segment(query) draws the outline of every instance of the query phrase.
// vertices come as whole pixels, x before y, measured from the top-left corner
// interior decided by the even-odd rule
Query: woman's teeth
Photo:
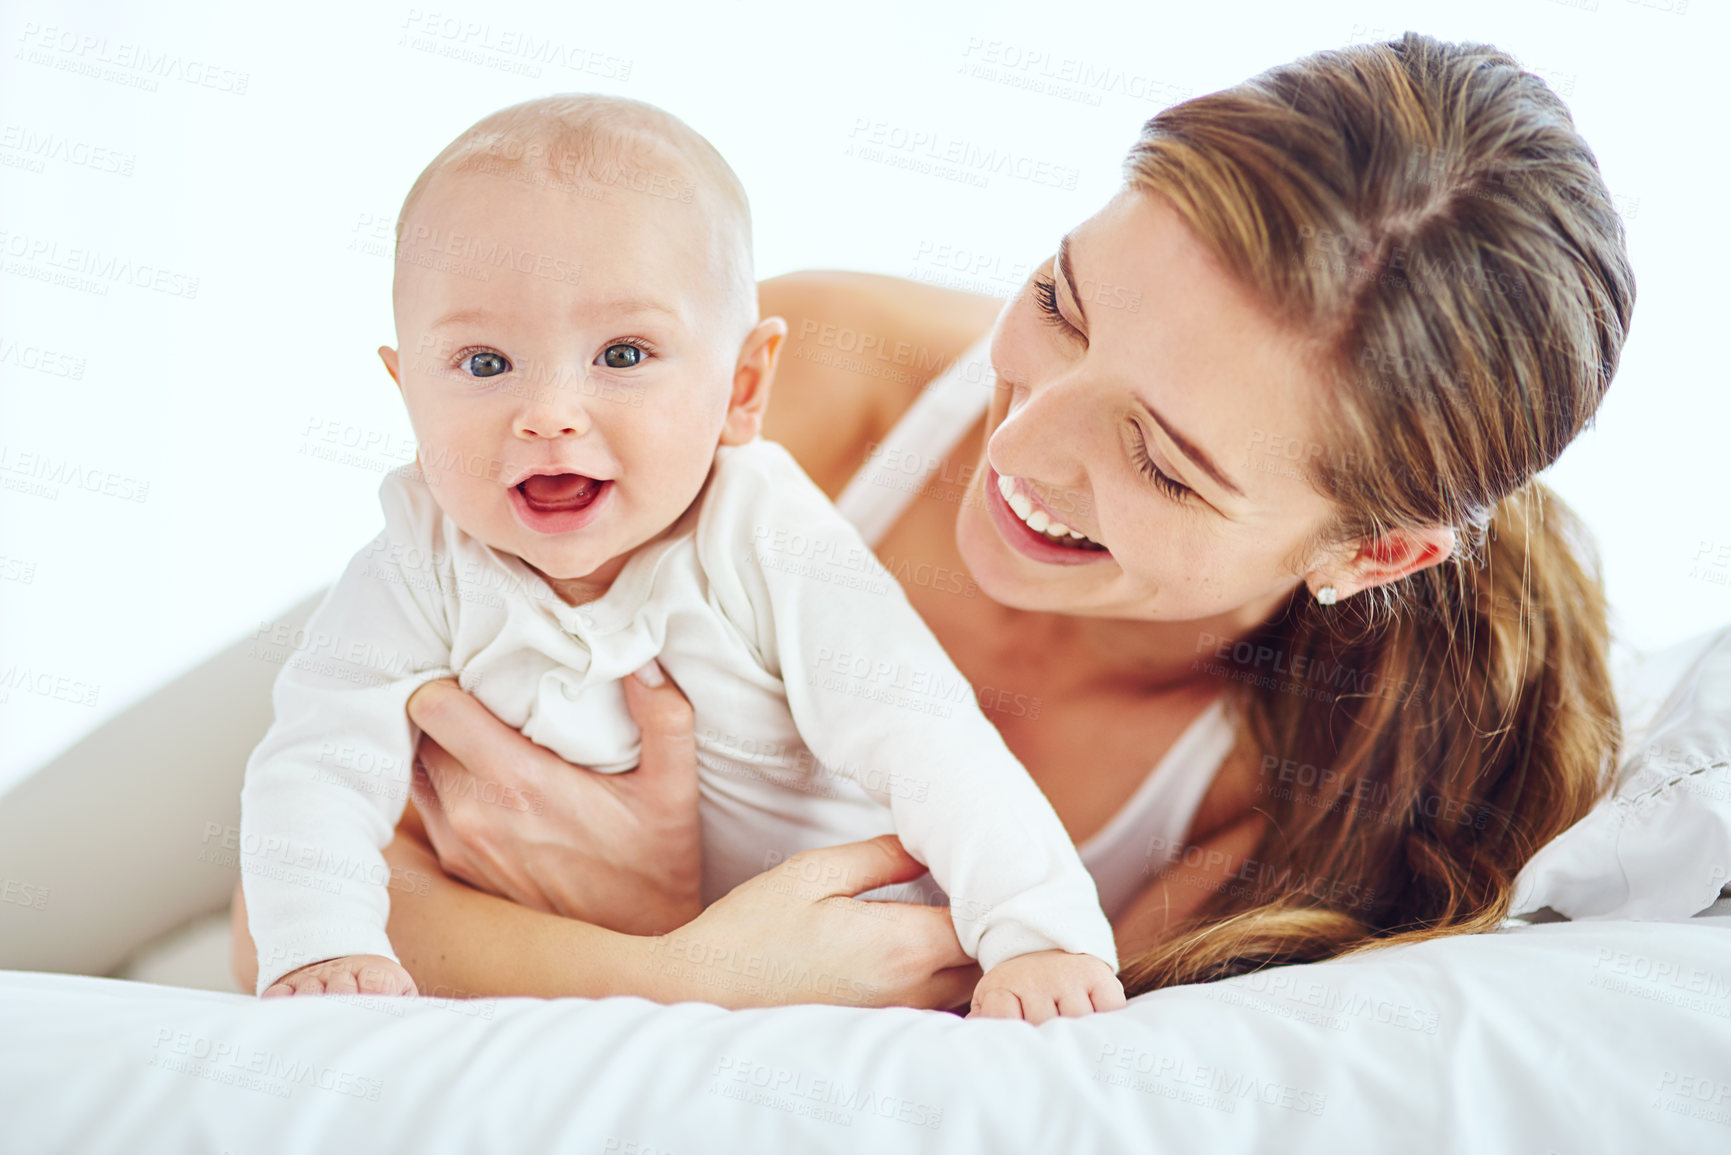
[[[1075,548],[1101,549],[1105,547],[1073,529],[1053,519],[1043,510],[1035,509],[1030,499],[1018,490],[1014,482],[999,474],[997,484],[1002,497],[1018,518],[1031,529],[1041,534],[1054,543]]]

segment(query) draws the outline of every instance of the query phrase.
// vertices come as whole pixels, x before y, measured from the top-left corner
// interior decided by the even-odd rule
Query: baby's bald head
[[[400,259],[405,230],[428,188],[438,180],[481,174],[567,191],[572,212],[583,212],[586,204],[622,195],[664,200],[666,211],[702,214],[708,251],[690,254],[713,277],[726,327],[742,336],[758,320],[749,205],[742,184],[719,152],[702,136],[678,118],[646,102],[597,94],[565,94],[525,102],[492,113],[461,134],[427,165],[408,192],[396,223]],[[395,282],[400,286],[406,265],[398,259]]]

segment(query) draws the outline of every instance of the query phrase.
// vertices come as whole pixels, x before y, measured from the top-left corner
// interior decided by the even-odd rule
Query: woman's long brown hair
[[[1605,790],[1622,738],[1607,667],[1607,612],[1592,544],[1573,515],[1536,477],[1591,419],[1613,377],[1630,320],[1635,289],[1621,222],[1592,155],[1559,98],[1507,55],[1487,45],[1452,45],[1411,33],[1396,41],[1320,53],[1155,115],[1125,162],[1130,186],[1169,201],[1222,266],[1298,332],[1309,335],[1328,393],[1317,421],[1327,443],[1273,452],[1252,467],[1295,469],[1335,504],[1338,517],[1308,547],[1375,540],[1392,527],[1454,526],[1459,544],[1447,561],[1324,607],[1301,584],[1283,612],[1208,664],[1226,683],[1242,735],[1237,755],[1259,768],[1256,807],[1268,820],[1253,857],[1189,919],[1122,968],[1129,994],[1400,942],[1495,928],[1508,913],[1513,879],[1535,850],[1584,815]]]

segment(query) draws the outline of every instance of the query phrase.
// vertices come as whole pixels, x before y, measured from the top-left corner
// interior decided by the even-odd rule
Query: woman
[[[1620,225],[1593,158],[1557,97],[1502,52],[1408,36],[1314,56],[1154,116],[1125,162],[1126,188],[1072,231],[997,317],[988,348],[996,382],[937,443],[934,473],[873,542],[1080,846],[1115,836],[1095,875],[1118,936],[1127,994],[1395,942],[1496,927],[1526,858],[1592,807],[1621,740],[1606,667],[1606,608],[1571,515],[1536,479],[1592,417],[1616,369],[1635,292]],[[389,934],[424,993],[637,994],[748,1005],[817,1000],[951,1007],[977,979],[942,909],[897,906],[894,919],[845,897],[923,871],[891,838],[803,852],[700,911],[692,722],[675,687],[627,682],[628,701],[645,734],[643,766],[623,777],[577,772],[505,727],[447,681],[420,690],[409,709],[426,734],[420,823],[412,806],[386,857],[414,883],[394,894]],[[999,302],[878,277],[804,273],[764,283],[761,310],[790,322],[766,435],[783,443],[844,509],[885,508],[869,470],[928,380],[990,327]],[[250,986],[251,951],[237,897],[236,972]],[[877,348],[876,373],[836,351]],[[483,800],[526,797],[541,805],[516,809]]]

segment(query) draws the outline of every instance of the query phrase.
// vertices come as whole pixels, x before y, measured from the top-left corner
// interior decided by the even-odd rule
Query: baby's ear
[[[377,350],[380,357],[391,377],[401,391],[402,386],[399,372],[398,353],[394,348],[382,346]]]
[[[763,319],[756,325],[743,343],[734,374],[732,392],[720,442],[727,445],[744,444],[756,438],[760,433],[781,345],[787,333],[786,321],[777,316]]]

